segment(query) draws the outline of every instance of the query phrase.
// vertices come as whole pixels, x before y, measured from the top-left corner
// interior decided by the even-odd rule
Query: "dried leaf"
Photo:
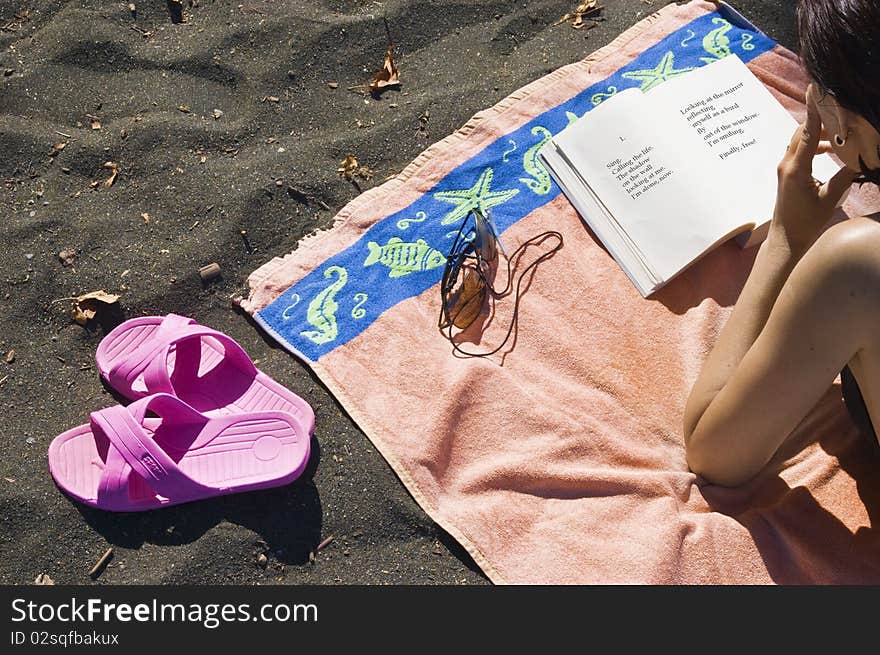
[[[151,218],[148,212],[142,212],[141,216],[145,224],[149,224],[151,222]]]
[[[102,127],[100,120],[94,117],[90,118],[90,125],[92,130],[100,130]]]
[[[65,142],[62,142],[55,144],[49,154],[50,157],[55,157],[66,147],[67,143]]]
[[[110,294],[103,290],[99,290],[81,295],[74,299],[75,303],[71,313],[73,320],[80,325],[84,325],[94,318],[97,313],[118,302],[119,296]]]
[[[55,585],[54,581],[48,574],[42,573],[35,578],[34,585]]]
[[[339,87],[339,83],[337,82],[328,82],[327,85],[329,88],[334,89],[338,88]]]
[[[358,161],[352,154],[348,154],[340,164],[340,167],[337,169],[337,173],[349,180],[353,178],[355,172],[359,167]]]
[[[275,96],[267,95],[262,98],[262,102],[278,103],[280,100],[279,98]]]
[[[103,167],[111,170],[111,174],[103,183],[104,187],[109,187],[113,185],[118,175],[118,164],[111,161],[109,161],[104,163]]]
[[[11,364],[15,361],[16,353],[14,349],[11,349],[7,354],[5,359],[7,364]]]
[[[586,0],[579,3],[574,12],[568,13],[555,23],[554,26],[570,21],[572,21],[572,27],[575,29],[583,29],[587,24],[584,19],[589,19],[593,21],[591,27],[595,26],[595,22],[597,19],[592,17],[603,10],[602,6],[598,4],[598,0]]]
[[[177,110],[183,113],[190,113],[191,111],[191,107],[187,105],[179,105],[178,107],[177,105]]]
[[[369,84],[370,91],[377,93],[387,87],[399,85],[399,71],[394,61],[393,56],[394,45],[389,45],[386,52],[382,69],[376,72]]]
[[[214,120],[218,120],[222,117],[224,113],[222,110],[218,109],[214,109],[212,112],[212,117],[213,115]]]
[[[336,172],[342,177],[349,181],[353,180],[355,176],[365,179],[370,179],[373,175],[373,171],[367,167],[360,166],[356,156],[349,154],[340,162],[340,166]]]

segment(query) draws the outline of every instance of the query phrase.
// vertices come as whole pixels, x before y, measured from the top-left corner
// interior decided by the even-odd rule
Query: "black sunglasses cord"
[[[463,349],[456,343],[453,333],[453,324],[449,324],[445,333],[441,327],[441,332],[451,343],[455,352],[468,357],[488,357],[500,351],[510,339],[517,321],[520,301],[520,290],[522,282],[526,275],[540,263],[550,258],[563,247],[563,237],[558,231],[547,231],[530,238],[518,247],[507,260],[507,284],[502,291],[496,291],[485,278],[482,278],[494,300],[504,297],[510,293],[512,285],[511,274],[511,262],[515,261],[525,250],[529,245],[541,245],[547,238],[554,237],[558,240],[558,244],[530,263],[518,276],[515,287],[515,300],[512,316],[504,339],[497,347],[490,351],[484,353],[470,352]]]

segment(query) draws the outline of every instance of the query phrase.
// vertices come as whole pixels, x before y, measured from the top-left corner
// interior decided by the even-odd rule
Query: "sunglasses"
[[[563,246],[562,235],[554,231],[545,232],[526,241],[508,258],[494,225],[489,217],[478,209],[473,209],[463,220],[447,257],[440,285],[441,297],[441,311],[437,326],[458,353],[468,356],[484,357],[498,352],[509,340],[518,315],[520,296],[519,291],[522,280],[537,264],[549,258]],[[517,262],[528,246],[542,244],[547,238],[556,238],[557,244],[528,265],[517,278],[516,295],[512,318],[505,337],[501,344],[489,352],[480,353],[464,351],[458,344],[453,331],[457,329],[462,332],[472,326],[480,316],[490,314],[490,300],[499,299],[509,294],[512,288],[511,262]],[[493,285],[500,259],[499,253],[505,257],[507,270],[507,285],[499,291]]]

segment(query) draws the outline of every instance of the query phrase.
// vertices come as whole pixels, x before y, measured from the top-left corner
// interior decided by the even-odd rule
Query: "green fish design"
[[[396,278],[408,275],[414,272],[431,270],[443,265],[446,261],[445,256],[437,250],[430,247],[426,241],[419,239],[415,242],[405,242],[398,237],[391,237],[385,245],[381,246],[375,242],[368,242],[369,254],[363,266],[370,266],[376,263],[380,263],[390,269],[388,277]]]
[[[538,153],[543,146],[552,138],[551,132],[542,126],[535,126],[530,132],[536,136],[542,135],[542,139],[526,151],[524,155],[523,162],[524,169],[527,174],[532,176],[532,178],[519,178],[519,181],[524,183],[532,192],[538,195],[545,195],[549,193],[551,189],[551,178],[549,173],[538,157]]]
[[[702,43],[704,50],[713,57],[701,57],[701,61],[708,64],[726,57],[733,53],[730,48],[730,41],[726,34],[733,29],[733,25],[725,19],[717,17],[712,20],[713,24],[721,26],[705,35]]]
[[[338,329],[336,319],[336,313],[338,306],[333,297],[346,285],[348,276],[346,269],[338,266],[331,266],[324,272],[324,277],[328,279],[335,275],[337,279],[326,288],[315,296],[310,303],[307,310],[307,320],[316,330],[303,331],[300,334],[318,345],[327,343],[335,340],[338,334]]]

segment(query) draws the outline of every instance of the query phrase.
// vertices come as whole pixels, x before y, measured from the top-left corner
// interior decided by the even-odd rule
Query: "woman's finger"
[[[811,170],[812,164],[812,160],[817,151],[820,139],[821,127],[821,119],[818,110],[808,96],[807,107],[807,116],[806,120],[802,125],[794,156],[796,162],[807,170]]]
[[[816,88],[815,82],[808,85],[808,86],[805,98],[805,104],[808,110],[813,109],[819,117],[820,121],[820,128],[819,135],[820,141],[829,141],[830,137],[825,126],[821,121],[821,115],[818,108],[819,106],[820,95]]]
[[[786,149],[786,157],[791,157],[795,155],[797,151],[798,145],[802,138],[803,124],[800,124],[795,130],[792,136],[789,144]]]
[[[830,180],[820,188],[819,193],[820,198],[825,202],[829,202],[836,206],[845,193],[850,187],[858,176],[858,172],[843,166]]]

